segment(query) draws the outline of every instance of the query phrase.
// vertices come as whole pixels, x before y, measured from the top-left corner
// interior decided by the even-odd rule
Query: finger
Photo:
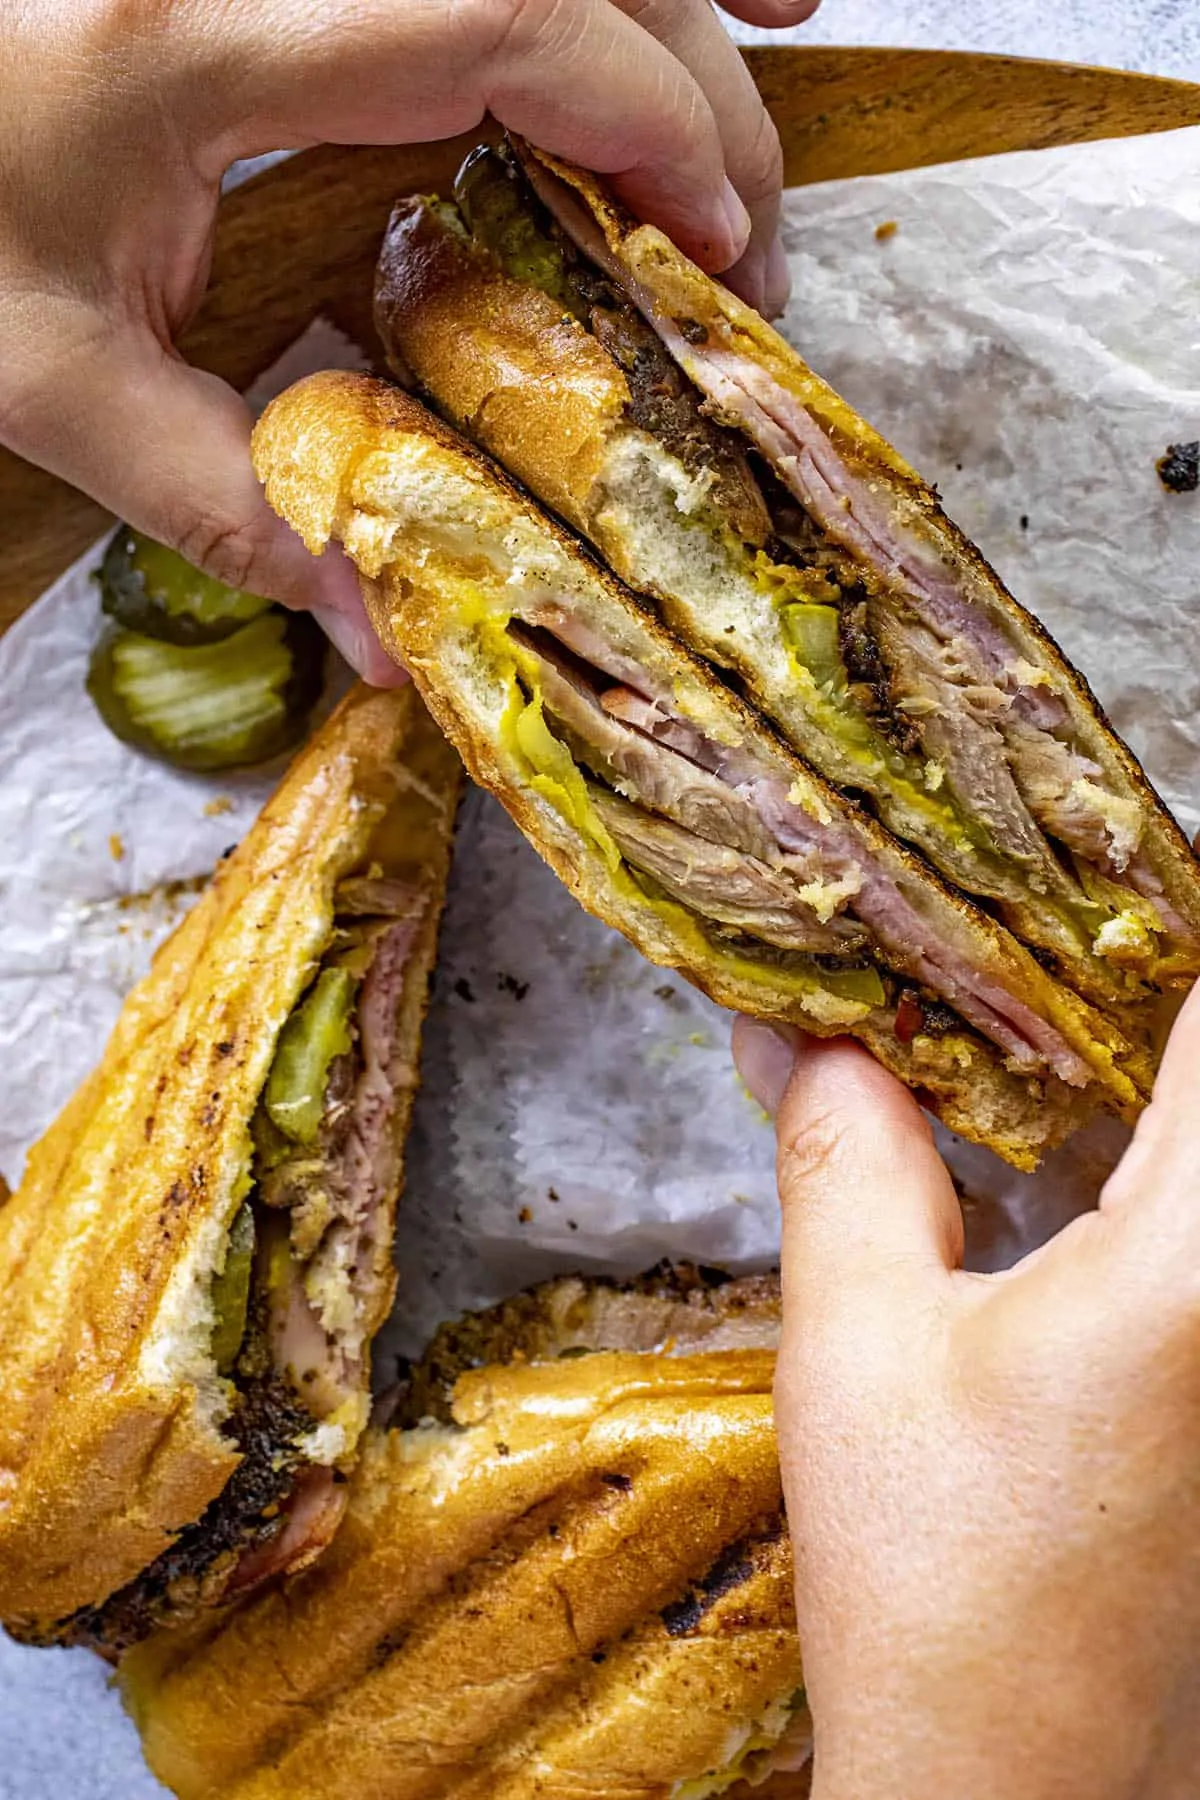
[[[723,10],[746,23],[765,28],[783,28],[803,22],[812,17],[818,9],[821,0],[721,0]]]
[[[54,341],[85,344],[78,355],[63,354],[50,374],[26,383],[20,410],[5,417],[5,437],[15,449],[82,489],[134,527],[163,542],[221,581],[314,613],[359,674],[377,685],[395,685],[405,677],[384,653],[368,623],[357,581],[340,551],[316,559],[270,508],[253,474],[249,455],[250,415],[239,397],[217,378],[195,370],[163,350],[155,338],[132,327],[106,336],[77,326]],[[114,455],[114,421],[120,421],[120,455]]]
[[[1139,1121],[1131,1145],[1103,1191],[1100,1209],[1111,1214],[1132,1213],[1163,1241],[1200,1248],[1200,1209],[1195,1196],[1196,1171],[1200,1163],[1200,984],[1191,991],[1172,1028],[1157,1077],[1151,1103]]]
[[[616,0],[623,11],[678,58],[695,79],[712,109],[723,149],[726,174],[749,212],[753,230],[747,251],[724,277],[747,301],[772,317],[784,309],[789,291],[788,267],[781,246],[777,243],[782,175],[782,155],[778,134],[746,64],[707,0]]]
[[[802,1316],[837,1305],[842,1294],[867,1282],[884,1306],[915,1283],[927,1288],[960,1264],[963,1245],[961,1212],[950,1176],[934,1147],[930,1125],[909,1092],[861,1048],[846,1040],[808,1042],[799,1055],[777,1112],[778,1176],[783,1217],[783,1271],[790,1306]]]
[[[752,1096],[771,1119],[775,1117],[794,1070],[797,1057],[804,1047],[800,1034],[787,1025],[770,1025],[762,1021],[740,1016],[734,1022],[732,1037],[733,1056],[739,1075]]]
[[[276,2],[237,11],[238,53],[229,57],[229,79],[210,98],[213,120],[206,173],[231,159],[285,142],[416,142],[452,136],[478,126],[487,113],[541,147],[610,178],[636,213],[661,227],[706,268],[721,271],[735,262],[749,242],[750,219],[726,175],[721,137],[708,98],[678,58],[608,0],[461,0],[451,9],[441,0],[416,0],[400,8],[387,0],[360,0],[354,7]]]

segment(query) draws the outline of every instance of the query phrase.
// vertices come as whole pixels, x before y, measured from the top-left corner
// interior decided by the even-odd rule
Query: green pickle
[[[541,229],[531,209],[531,201],[522,179],[495,148],[482,144],[468,156],[455,178],[454,197],[474,238],[493,252],[508,275],[541,289],[577,318],[586,319],[587,308],[571,282],[567,260],[561,247]]]
[[[347,968],[325,967],[301,1004],[296,1008],[283,1026],[264,1094],[265,1111],[276,1128],[292,1141],[308,1147],[315,1143],[322,1115],[330,1067],[335,1058],[350,1050],[352,1042],[350,1022],[358,981]]]
[[[103,612],[123,628],[176,645],[198,645],[221,641],[268,610],[272,603],[264,597],[230,587],[201,572],[173,550],[123,525],[109,542],[99,573]]]
[[[845,685],[846,677],[839,641],[839,616],[836,607],[802,603],[789,603],[780,610],[785,635],[801,661],[809,671],[818,686],[829,684],[838,687]]]
[[[248,1314],[256,1238],[254,1217],[251,1205],[247,1203],[241,1207],[230,1229],[225,1263],[221,1272],[214,1277],[211,1293],[214,1322],[211,1341],[211,1351],[219,1373],[224,1376],[232,1372],[244,1338]]]
[[[300,741],[323,684],[325,640],[310,616],[273,609],[217,643],[183,647],[121,629],[110,632],[93,651],[86,687],[103,718],[118,738],[180,768],[200,772],[250,766],[268,760]]]

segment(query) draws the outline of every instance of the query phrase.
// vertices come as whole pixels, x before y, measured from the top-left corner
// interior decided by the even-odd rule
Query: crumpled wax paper
[[[1200,823],[1200,665],[1194,651],[1200,563],[1200,496],[1168,496],[1154,469],[1167,444],[1200,436],[1200,131],[825,185],[789,195],[786,228],[796,292],[783,327],[811,361],[943,489],[949,509],[1078,663],[1189,832]],[[442,1316],[567,1267],[631,1272],[668,1253],[741,1267],[771,1260],[778,1249],[772,1135],[728,1062],[729,1019],[669,972],[650,968],[617,935],[583,915],[489,798],[473,792],[464,806],[430,1019],[398,1250],[401,1291],[385,1354],[414,1350]],[[171,774],[111,740],[81,689],[99,610],[87,556],[0,641],[0,1050],[6,1074],[0,1169],[15,1182],[26,1150],[95,1059],[123,996],[220,852],[243,833],[273,781],[269,773],[211,780]],[[73,1793],[129,1799],[153,1791],[115,1704],[101,1702],[99,1671],[77,1653],[41,1656],[0,1645],[0,1796],[31,1800],[66,1779],[52,1734],[27,1721],[40,1693],[50,1714],[95,1719],[68,1760]],[[1093,1199],[1122,1134],[1101,1124],[1028,1179],[949,1139],[947,1149],[970,1194],[976,1265],[1006,1263]],[[309,367],[356,361],[352,350],[322,327],[299,345],[263,392]]]

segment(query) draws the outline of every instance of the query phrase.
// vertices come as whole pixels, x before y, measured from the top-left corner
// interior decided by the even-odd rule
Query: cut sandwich
[[[828,1035],[852,1031],[956,1128],[1026,1168],[1099,1104],[1132,1117],[1150,1091],[1149,1055],[1113,1022],[1048,973],[1019,942],[948,887],[861,808],[820,778],[564,529],[483,457],[402,392],[376,379],[330,372],[306,380],[272,402],[255,429],[254,460],[272,503],[315,553],[337,539],[363,572],[367,604],[384,644],[408,667],[475,778],[497,793],[529,838],[589,910],[623,930],[651,960],[676,967],[725,1005]]]
[[[771,1395],[779,1317],[778,1284],[766,1276],[714,1286],[717,1276],[664,1269],[627,1289],[566,1279],[441,1334],[402,1399],[397,1430],[374,1436],[356,1477],[346,1523],[323,1563],[280,1592],[261,1594],[226,1620],[147,1642],[123,1661],[121,1681],[153,1771],[184,1800],[269,1800],[302,1792],[312,1800],[450,1800],[619,1795],[625,1800],[783,1799],[807,1794],[812,1741],[795,1626],[791,1551],[784,1524]]]
[[[666,621],[743,692],[833,784],[861,795],[890,829],[996,914],[1064,979],[1135,1031],[1162,987],[1190,985],[1200,967],[1200,876],[1190,848],[1080,677],[940,508],[936,494],[750,309],[693,265],[658,231],[630,220],[593,179],[520,146],[475,152],[459,175],[453,202],[412,197],[396,207],[380,258],[376,322],[397,370],[594,545],[621,578],[657,603]]]
[[[369,1405],[370,1346],[393,1297],[392,1228],[459,784],[458,762],[409,687],[389,693],[352,692],[315,738],[126,1002],[99,1066],[32,1151],[21,1187],[0,1211],[0,1620],[26,1642],[89,1643],[111,1654],[149,1631],[314,1558],[334,1534]]]

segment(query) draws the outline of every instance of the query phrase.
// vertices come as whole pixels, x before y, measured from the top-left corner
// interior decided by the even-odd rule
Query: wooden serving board
[[[1200,124],[1200,85],[1133,74],[1021,59],[938,52],[767,45],[745,53],[781,134],[789,185],[1073,142],[1134,135]],[[210,288],[180,347],[188,359],[245,389],[321,313],[365,345],[371,343],[370,296],[377,247],[394,196],[443,185],[476,134],[450,144],[396,148],[319,147],[267,170],[230,194],[221,205]],[[79,492],[0,449],[0,632],[104,530],[109,516]]]

